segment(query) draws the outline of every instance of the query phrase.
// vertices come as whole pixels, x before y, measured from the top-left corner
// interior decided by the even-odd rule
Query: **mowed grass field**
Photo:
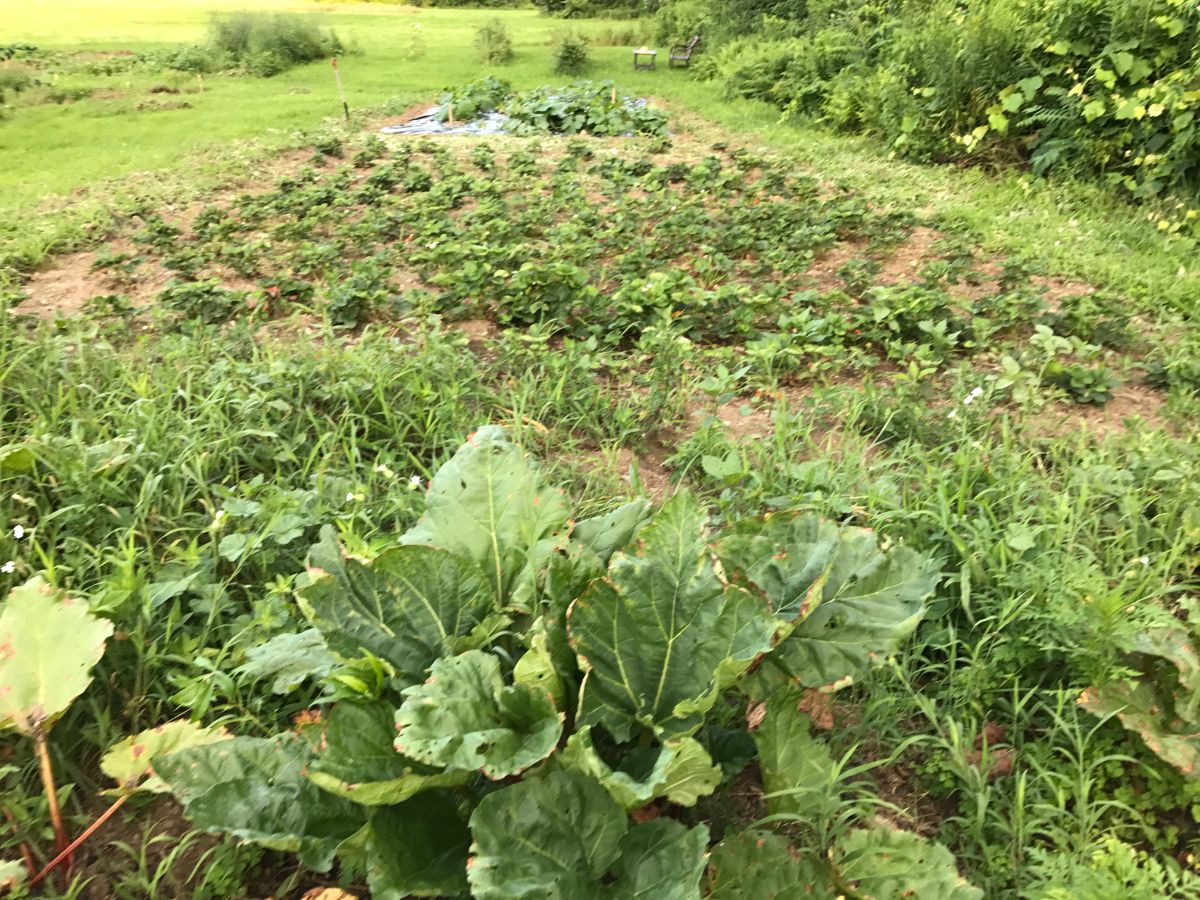
[[[871,139],[845,137],[781,118],[765,104],[721,97],[717,88],[682,71],[632,72],[630,46],[605,46],[606,40],[654,43],[653,22],[554,20],[530,10],[422,9],[386,4],[319,4],[285,0],[80,3],[41,0],[5,10],[3,40],[80,53],[134,52],[203,40],[212,14],[246,9],[304,12],[333,28],[354,51],[340,62],[347,96],[360,130],[364,119],[432,98],[445,88],[491,72],[524,87],[563,81],[552,74],[549,41],[566,27],[593,38],[591,78],[616,80],[622,88],[666,102],[677,115],[693,114],[789,155],[801,169],[866,193],[875,203],[904,206],[971,232],[988,250],[1019,254],[1061,276],[1082,278],[1120,291],[1151,310],[1193,311],[1200,292],[1200,269],[1188,244],[1158,233],[1154,219],[1120,203],[1096,186],[1035,183],[1028,174],[914,165],[895,160]],[[24,268],[38,263],[48,250],[96,238],[110,206],[133,197],[171,202],[237,178],[251,161],[303,142],[302,134],[339,119],[340,105],[329,64],[317,61],[269,79],[214,76],[203,79],[165,71],[74,78],[98,89],[95,96],[72,103],[22,107],[0,122],[0,253]],[[476,28],[495,17],[506,23],[518,54],[513,64],[493,69],[477,61],[472,45]],[[183,91],[186,109],[138,109],[155,85]]]

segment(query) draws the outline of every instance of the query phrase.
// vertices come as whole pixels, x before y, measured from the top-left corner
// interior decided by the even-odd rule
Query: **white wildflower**
[[[411,490],[416,490],[422,487],[422,478],[418,475],[413,475],[409,480],[409,486]]]
[[[13,560],[9,560],[2,565],[0,565],[0,572],[7,574],[12,574],[15,570],[15,563]]]
[[[1149,567],[1150,563],[1150,558],[1147,556],[1142,556],[1139,560],[1144,567]]]
[[[977,398],[983,395],[984,391],[981,387],[977,387],[972,390],[970,395],[974,398]]]
[[[394,478],[396,473],[384,464],[377,464],[374,468],[375,472],[383,475],[388,478]]]
[[[13,527],[12,532],[14,539],[21,540],[25,536],[26,532],[25,528],[19,524]]]
[[[344,500],[349,503],[355,501],[356,495],[352,492],[348,492]]]
[[[949,419],[955,419],[957,416],[957,410],[951,410],[946,417]]]

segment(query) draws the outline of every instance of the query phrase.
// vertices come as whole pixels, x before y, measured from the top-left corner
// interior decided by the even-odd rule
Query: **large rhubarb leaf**
[[[400,687],[420,682],[434,660],[461,650],[468,636],[493,610],[490,587],[476,565],[451,553],[427,547],[399,547],[384,552],[369,565],[340,555],[332,529],[325,529],[309,561],[329,568],[309,569],[315,579],[299,592],[305,611],[332,650],[348,658],[361,656],[363,649],[393,665]]]
[[[663,797],[681,806],[693,806],[700,797],[710,795],[721,780],[722,772],[699,742],[689,737],[669,741],[657,748],[640,748],[622,755],[619,766],[615,768],[605,761],[595,747],[590,728],[586,726],[570,736],[558,759],[564,767],[578,771],[598,780],[624,809],[633,810],[646,805],[656,798]]]
[[[798,601],[802,609],[806,604],[810,610],[797,624],[789,637],[780,643],[774,655],[802,685],[817,687],[857,677],[888,658],[915,629],[925,614],[925,599],[932,593],[940,577],[936,567],[928,558],[907,547],[896,547],[886,553],[879,548],[874,533],[865,529],[847,529],[840,532],[835,551],[815,583],[821,596]],[[794,583],[785,597],[786,609],[797,602],[792,592],[799,586]],[[806,573],[812,570],[801,557],[794,561]]]
[[[689,829],[681,823],[670,819],[662,818],[633,826],[622,839],[619,856],[611,871],[613,882],[606,896],[643,900],[700,900],[700,886],[709,834],[706,825]]]
[[[589,549],[596,554],[603,564],[607,564],[614,553],[629,544],[649,518],[651,506],[646,499],[636,499],[619,507],[607,514],[579,521],[571,532],[571,539]]]
[[[580,723],[603,726],[619,743],[628,740],[640,726],[650,727],[665,738],[688,735],[697,729],[722,688],[770,646],[775,623],[743,589],[727,587],[718,576],[705,537],[705,516],[691,496],[680,492],[662,507],[640,536],[635,550],[614,555],[606,578],[596,582],[569,609],[570,640],[586,676],[580,699]]]
[[[403,900],[410,897],[444,897],[465,895],[467,891],[466,872],[470,834],[453,796],[445,792],[435,791],[421,794],[403,803],[378,809],[371,814],[367,851],[369,888],[372,900]]]
[[[1118,680],[1083,692],[1079,702],[1087,710],[1099,716],[1116,716],[1126,728],[1139,734],[1149,749],[1188,777],[1200,777],[1200,658],[1192,628],[1182,622],[1174,621],[1168,625],[1152,628],[1131,637],[1128,648],[1139,656],[1134,658],[1142,672],[1141,677]],[[1184,603],[1192,622],[1200,619],[1195,609]]]
[[[361,828],[366,820],[361,807],[320,790],[302,774],[312,755],[304,742],[290,734],[268,739],[242,737],[186,749],[155,759],[154,769],[184,806],[188,818],[202,831],[221,832],[274,849],[297,852],[304,863],[319,871],[328,871],[338,845]]]
[[[458,786],[469,780],[470,773],[459,771],[444,772],[406,758],[395,750],[394,704],[382,701],[366,704],[344,701],[333,707],[325,723],[321,750],[308,769],[308,776],[315,785],[331,793],[363,805],[374,806],[399,804],[421,791],[433,788]]]
[[[690,830],[676,822],[653,822],[629,828],[625,813],[598,783],[576,772],[562,771],[531,779],[485,796],[471,816],[472,858],[467,877],[476,900],[600,900],[604,898],[637,898],[641,900],[697,900],[708,829],[701,826]]]
[[[783,514],[773,514],[762,518],[740,522],[723,535],[715,547],[730,577],[745,579],[763,593],[774,616],[786,622],[795,622],[810,614],[819,604],[839,543],[839,531],[835,525],[811,514],[795,516]]]
[[[981,891],[968,883],[959,875],[954,857],[943,845],[925,839],[914,833],[881,828],[853,830],[839,842],[833,853],[838,886],[865,900],[909,900],[914,897],[923,900],[977,900],[983,896]]]
[[[518,605],[526,609],[535,572],[554,546],[564,541],[568,512],[561,491],[543,488],[535,468],[530,465],[521,449],[511,442],[507,430],[496,425],[480,428],[431,479],[426,498],[426,512],[412,529],[401,538],[403,543],[436,546],[477,563],[487,576],[497,606],[508,606],[518,594]]]
[[[768,807],[771,814],[784,814],[803,819],[823,811],[832,812],[824,807],[840,805],[840,798],[828,789],[835,779],[835,763],[827,747],[811,735],[809,717],[797,709],[798,693],[783,691],[767,700],[763,716],[755,737]]]
[[[556,710],[550,693],[543,688],[526,684],[505,685],[497,656],[476,650],[434,662],[428,682],[404,690],[404,703],[395,715],[395,747],[400,753],[428,764],[459,770],[482,770],[489,778],[500,779],[514,775],[547,757],[555,749],[562,730],[563,714]]]
[[[830,884],[830,874],[822,861],[801,855],[792,849],[783,837],[767,830],[747,830],[725,837],[710,853],[706,881],[707,897],[713,900],[832,900],[836,895]]]
[[[89,685],[92,679],[91,669],[103,656],[106,641],[113,631],[112,624],[91,614],[86,603],[69,598],[49,586],[38,576],[11,590],[0,611],[0,732],[10,728],[31,736],[47,729]]]

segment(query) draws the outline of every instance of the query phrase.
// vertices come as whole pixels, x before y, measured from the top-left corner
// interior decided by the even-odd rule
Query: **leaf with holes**
[[[801,856],[791,848],[786,839],[770,831],[753,829],[726,836],[711,852],[708,863],[706,882],[707,896],[711,900],[761,900],[766,897],[775,900],[834,900],[836,895],[830,884],[830,874],[825,863],[818,858]]]
[[[759,728],[754,734],[768,807],[771,814],[787,814],[803,821],[821,812],[834,812],[841,802],[840,796],[828,789],[835,779],[836,765],[826,745],[814,739],[811,733],[809,717],[798,710],[799,692],[783,691],[766,700],[764,713]]]
[[[697,730],[722,689],[770,647],[775,623],[745,590],[725,585],[718,576],[705,537],[705,516],[691,495],[679,493],[663,506],[642,532],[635,550],[614,555],[606,578],[595,582],[569,609],[569,634],[585,677],[580,700],[580,724],[603,726],[618,742],[628,741],[639,727],[649,727],[664,738],[685,736]]]
[[[112,623],[92,615],[84,601],[71,599],[49,586],[39,576],[10,591],[0,611],[0,731],[11,728],[29,736],[45,731],[89,685],[92,679],[91,669],[104,654],[106,641],[113,632]]]
[[[845,529],[839,533],[837,544],[823,572],[819,600],[813,597],[812,611],[798,622],[790,636],[779,643],[774,655],[805,686],[818,687],[858,677],[893,654],[902,642],[913,632],[925,614],[925,602],[941,577],[936,566],[926,557],[902,545],[886,553],[879,548],[874,532],[864,529]]]
[[[405,689],[403,706],[395,713],[395,748],[400,753],[427,764],[458,770],[481,770],[489,778],[500,779],[515,775],[546,758],[554,751],[562,731],[563,714],[557,711],[548,690],[527,684],[505,685],[497,656],[476,650],[436,661],[426,683]]]

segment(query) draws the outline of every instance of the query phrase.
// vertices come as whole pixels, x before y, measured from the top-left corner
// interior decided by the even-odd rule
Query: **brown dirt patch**
[[[1075,434],[1085,434],[1101,439],[1126,432],[1131,424],[1138,423],[1150,428],[1171,431],[1173,425],[1161,414],[1167,399],[1158,391],[1143,384],[1127,384],[1115,389],[1113,399],[1103,406],[1064,403],[1043,411],[1026,419],[1026,428],[1034,437],[1059,438]]]
[[[89,270],[96,254],[90,253],[78,253],[58,258],[53,269],[36,272],[24,287],[28,297],[15,307],[17,312],[31,314],[46,319],[77,314],[87,302],[96,296],[112,292],[101,288],[96,275]]]
[[[652,447],[644,454],[636,454],[628,448],[620,448],[614,455],[598,451],[583,454],[573,459],[574,464],[586,472],[607,474],[618,479],[634,493],[641,493],[660,504],[675,492],[675,487],[671,482],[665,462],[670,453],[664,446],[657,445]],[[635,491],[635,478],[640,491]]]

